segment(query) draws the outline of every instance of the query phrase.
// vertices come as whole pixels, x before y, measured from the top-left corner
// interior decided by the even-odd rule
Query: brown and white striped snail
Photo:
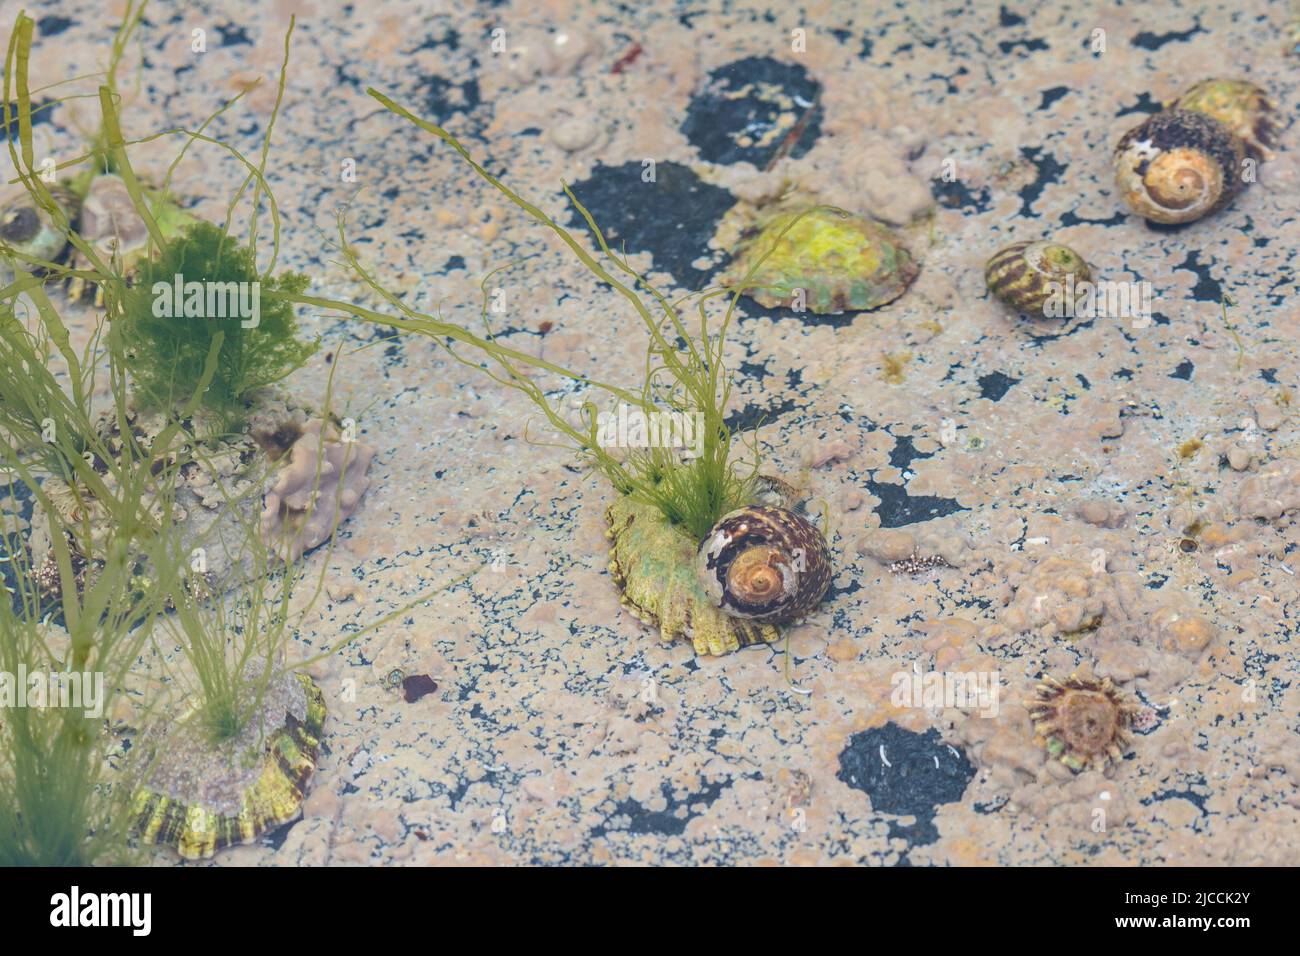
[[[1121,137],[1115,153],[1117,182],[1126,203],[1141,216],[1156,223],[1171,224],[1189,223],[1225,205],[1242,189],[1241,171],[1245,157],[1245,144],[1222,123],[1204,113],[1186,109],[1171,109],[1154,115]]]
[[[725,514],[707,534],[697,550],[696,567],[699,580],[715,606],[728,615],[763,623],[787,622],[808,612],[820,602],[829,587],[831,576],[831,556],[824,536],[812,523],[795,512],[782,507],[751,505]]]
[[[1218,121],[1243,142],[1247,155],[1258,161],[1272,159],[1278,130],[1276,105],[1264,89],[1248,81],[1215,78],[1202,81],[1192,86],[1169,105],[1169,109],[1191,110],[1208,116]]]
[[[1001,249],[988,260],[985,274],[987,287],[999,299],[1022,313],[1039,317],[1057,317],[1066,315],[1075,298],[1083,291],[1082,284],[1091,281],[1091,272],[1083,257],[1067,246],[1047,240],[1017,242]],[[1048,304],[1055,299],[1058,309],[1054,314]]]

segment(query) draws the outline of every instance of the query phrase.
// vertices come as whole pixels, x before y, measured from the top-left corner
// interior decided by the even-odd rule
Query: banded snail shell
[[[1154,115],[1121,137],[1115,153],[1117,181],[1124,199],[1133,210],[1150,221],[1166,224],[1177,224],[1193,221],[1227,204],[1242,187],[1240,172],[1245,156],[1245,144],[1221,123],[1202,113],[1184,109],[1173,109]]]
[[[764,623],[781,623],[805,614],[820,602],[829,586],[831,575],[831,556],[824,536],[812,523],[795,512],[781,507],[751,505],[725,514],[706,535],[697,552],[696,567],[700,582],[714,604],[728,615]]]
[[[1022,313],[1042,317],[1049,316],[1048,302],[1055,296],[1063,307],[1066,295],[1073,294],[1080,284],[1091,280],[1091,272],[1083,258],[1068,246],[1046,240],[1017,242],[998,251],[987,261],[985,273],[987,287],[999,299]]]

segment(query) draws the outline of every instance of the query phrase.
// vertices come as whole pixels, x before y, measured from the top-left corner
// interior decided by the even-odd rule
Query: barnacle
[[[1103,769],[1111,762],[1121,759],[1129,744],[1129,730],[1138,707],[1117,689],[1108,676],[1100,680],[1083,678],[1073,675],[1063,682],[1049,675],[1037,686],[1034,699],[1026,702],[1036,733],[1043,741],[1049,754],[1074,771],[1080,771],[1088,768]]]

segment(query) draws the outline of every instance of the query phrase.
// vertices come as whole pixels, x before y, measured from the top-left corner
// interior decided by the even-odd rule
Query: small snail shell
[[[1244,144],[1221,123],[1202,113],[1183,109],[1175,109],[1156,114],[1124,135],[1117,146],[1116,157],[1117,181],[1126,202],[1138,214],[1151,221],[1167,224],[1191,222],[1225,205],[1241,188],[1240,169],[1245,156]]]
[[[824,537],[816,527],[795,512],[779,507],[752,505],[725,514],[706,535],[697,552],[696,567],[700,581],[713,602],[726,614],[763,623],[778,623],[796,618],[816,606],[825,594],[831,579],[831,557]]]
[[[1278,129],[1275,103],[1261,87],[1244,80],[1210,79],[1197,83],[1178,97],[1168,108],[1199,112],[1220,122],[1233,134],[1241,139],[1248,155],[1259,161],[1272,159]]]
[[[24,187],[0,205],[0,242],[18,252],[45,261],[53,261],[60,255],[67,243],[67,231],[59,228],[48,211],[37,203]],[[53,186],[49,191],[69,219],[75,216],[76,200],[72,193],[59,186]],[[18,268],[29,270],[34,265],[15,259]]]
[[[1046,240],[1017,242],[998,251],[987,261],[985,275],[988,288],[999,299],[1021,312],[1042,317],[1049,315],[1048,302],[1055,297],[1063,308],[1066,295],[1074,295],[1077,285],[1091,280],[1090,269],[1081,256],[1067,246]]]

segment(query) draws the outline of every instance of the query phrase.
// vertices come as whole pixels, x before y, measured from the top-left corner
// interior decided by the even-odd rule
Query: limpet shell
[[[1263,88],[1248,81],[1216,78],[1202,81],[1192,86],[1170,104],[1168,108],[1195,111],[1212,117],[1241,139],[1248,154],[1257,160],[1273,159],[1272,147],[1276,145],[1278,129],[1276,104]]]
[[[171,846],[183,859],[207,859],[224,847],[251,843],[264,834],[296,818],[301,811],[306,786],[316,767],[320,741],[327,712],[321,690],[306,674],[296,673],[286,677],[299,683],[306,700],[303,720],[286,712],[284,723],[269,735],[257,766],[261,769],[253,783],[241,792],[236,812],[223,812],[199,802],[188,802],[145,787],[137,791],[133,809],[135,831],[142,843]]]
[[[763,259],[742,292],[767,308],[803,308],[816,314],[879,308],[902,295],[919,271],[906,247],[887,229],[865,218],[834,208],[820,206],[777,214],[765,222],[757,233],[741,242],[726,282],[741,283],[753,265]]]
[[[1117,182],[1126,203],[1141,216],[1156,223],[1177,224],[1193,221],[1227,204],[1242,187],[1240,172],[1245,156],[1245,144],[1221,123],[1203,113],[1182,109],[1173,109],[1154,115],[1121,137],[1115,153]]]
[[[1090,768],[1103,769],[1112,761],[1120,760],[1130,744],[1129,730],[1139,707],[1117,689],[1109,677],[1100,680],[1081,678],[1073,674],[1063,682],[1049,675],[1037,686],[1035,698],[1025,702],[1037,733],[1042,739],[1049,754],[1074,771]]]
[[[715,606],[696,575],[695,558],[698,543],[681,529],[671,524],[657,508],[622,496],[607,509],[611,577],[622,592],[622,604],[644,622],[659,629],[662,641],[689,640],[698,655],[720,655],[751,645],[776,641],[780,633],[771,625],[730,616]]]
[[[787,508],[751,504],[722,516],[701,543],[696,556],[696,566],[702,587],[715,605],[729,615],[763,623],[783,623],[807,613],[823,599],[831,581],[831,557],[824,536],[811,522]]]
[[[987,287],[997,298],[1022,313],[1040,317],[1049,317],[1048,303],[1055,298],[1058,305],[1064,305],[1066,296],[1081,293],[1080,284],[1091,280],[1091,272],[1083,258],[1069,246],[1047,240],[1017,242],[1001,249],[988,260],[985,271]]]

